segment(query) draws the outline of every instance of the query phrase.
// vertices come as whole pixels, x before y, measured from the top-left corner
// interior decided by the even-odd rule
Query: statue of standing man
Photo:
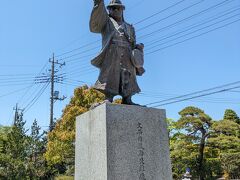
[[[118,95],[122,95],[122,104],[136,105],[138,104],[133,103],[131,98],[135,94],[140,92],[140,89],[137,83],[136,76],[138,75],[142,75],[145,71],[143,67],[143,44],[136,44],[136,40],[134,27],[124,21],[123,12],[125,9],[125,7],[120,0],[111,0],[110,4],[105,8],[104,0],[94,0],[94,7],[91,15],[90,22],[90,31],[96,33],[101,33],[102,37],[102,49],[98,55],[90,62],[101,70],[97,81],[93,87],[105,94],[105,102],[113,102],[114,96]]]

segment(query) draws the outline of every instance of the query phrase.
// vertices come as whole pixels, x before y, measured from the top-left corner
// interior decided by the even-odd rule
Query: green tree
[[[43,138],[43,134],[40,133],[40,128],[37,124],[37,121],[35,120],[32,126],[30,135],[27,135],[24,127],[25,123],[23,119],[23,114],[16,112],[14,120],[14,125],[11,127],[1,127],[0,130],[0,179],[8,179],[12,180],[19,179],[28,179],[32,180],[43,179],[50,179],[51,171],[47,166],[46,161],[43,155],[45,148],[46,143]]]
[[[204,153],[206,142],[206,140],[210,134],[210,132],[209,131],[212,123],[212,119],[206,114],[205,115],[204,111],[196,107],[189,106],[189,107],[184,108],[183,110],[179,112],[180,116],[181,116],[179,120],[176,124],[177,128],[182,130],[183,134],[185,134],[185,139],[193,143],[191,145],[191,143],[189,144],[195,148],[192,149],[196,148],[196,144],[198,148],[197,161],[197,172],[199,176],[200,179],[202,180],[205,178],[204,163]],[[186,148],[187,144],[186,146],[181,146],[185,148]]]
[[[28,156],[27,169],[28,175],[30,179],[45,179],[50,176],[51,173],[49,173],[50,169],[48,169],[46,162],[46,161],[43,155],[46,149],[46,141],[44,136],[45,134],[45,132],[41,133],[40,131],[41,129],[37,123],[37,120],[35,119],[31,127],[31,132],[29,136],[28,137],[28,141],[27,158]]]
[[[211,148],[216,150],[217,153],[216,153],[214,157],[219,160],[224,176],[227,178],[235,177],[236,176],[240,176],[240,163],[239,159],[240,155],[240,138],[239,134],[240,130],[240,124],[236,123],[234,119],[228,119],[229,117],[230,116],[225,116],[223,117],[228,117],[223,120],[217,121],[213,123],[212,127],[212,131],[211,135],[208,140],[208,143]]]
[[[225,112],[223,120],[227,120],[235,122],[239,124],[240,124],[240,119],[235,111],[231,110],[232,109],[229,109],[225,110]]]
[[[172,136],[170,136],[170,152],[172,164],[172,168],[173,174],[174,179],[181,179],[182,175],[186,172],[186,168],[191,168],[191,174],[195,176],[198,174],[197,167],[198,147],[198,145],[194,143],[193,142],[195,138],[182,133],[176,131],[176,133]]]
[[[24,127],[25,123],[23,119],[23,114],[21,113],[16,112],[14,122],[14,124],[11,129],[5,136],[5,140],[4,145],[1,151],[1,155],[0,159],[1,165],[1,176],[8,179],[23,179],[27,177],[26,170],[27,144],[27,140],[26,131]]]
[[[7,127],[1,126],[0,129],[0,179],[2,179],[6,178],[6,174],[5,170],[6,172],[5,166],[6,160],[5,155],[6,157],[6,148],[8,140],[7,135],[11,130],[11,127]]]
[[[45,156],[50,166],[59,166],[62,171],[60,174],[66,171],[66,175],[71,175],[74,173],[74,169],[75,145],[74,147],[75,141],[75,127],[76,117],[85,112],[88,111],[92,104],[100,102],[104,100],[104,95],[97,91],[92,88],[88,88],[88,86],[84,86],[76,89],[75,88],[74,95],[71,99],[69,104],[65,108],[62,115],[61,119],[57,122],[55,127],[52,132],[49,133],[48,136],[47,150]]]

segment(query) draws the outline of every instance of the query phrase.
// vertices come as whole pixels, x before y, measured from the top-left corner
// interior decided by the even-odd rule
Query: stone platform
[[[156,109],[137,106],[106,104],[100,106],[78,117],[77,116],[76,129],[75,174],[75,179],[78,180],[171,180],[172,178],[171,166],[169,152],[169,144],[165,110]]]

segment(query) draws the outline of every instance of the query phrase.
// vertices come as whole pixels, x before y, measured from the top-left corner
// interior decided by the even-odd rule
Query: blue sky
[[[146,74],[138,79],[143,94],[137,95],[133,98],[137,103],[145,104],[217,86],[222,85],[240,80],[240,38],[239,34],[240,30],[240,0],[187,0],[183,1],[177,0],[164,1],[150,0],[122,0],[126,7],[124,14],[126,21],[135,25],[138,41],[145,43],[145,64]],[[24,115],[28,128],[36,117],[41,126],[46,129],[49,124],[49,96],[50,90],[49,86],[33,106],[29,106],[38,92],[45,84],[34,84],[34,79],[45,65],[43,73],[47,74],[51,64],[47,62],[54,52],[57,55],[83,47],[65,55],[56,57],[61,62],[66,62],[66,66],[59,69],[59,73],[65,73],[68,79],[62,84],[57,84],[55,90],[59,90],[60,94],[68,97],[64,102],[55,102],[54,116],[59,119],[62,110],[72,96],[74,88],[83,84],[77,81],[87,82],[91,86],[98,77],[98,71],[90,65],[90,60],[99,50],[100,42],[93,42],[101,38],[99,34],[90,33],[88,25],[93,2],[85,0],[43,0],[39,1],[29,0],[16,1],[10,0],[1,0],[0,7],[0,125],[10,125],[13,120],[13,108],[17,102],[21,108],[30,107]],[[177,119],[179,111],[190,104],[201,108],[214,119],[221,119],[225,109],[230,108],[234,110],[240,115],[240,88],[231,91],[159,107],[167,110],[168,117]],[[162,12],[140,23],[136,23],[177,3],[177,5]],[[148,36],[146,35],[158,30],[158,32]]]

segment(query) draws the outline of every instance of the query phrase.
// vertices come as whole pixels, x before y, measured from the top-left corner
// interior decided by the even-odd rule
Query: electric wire
[[[159,11],[141,20],[133,24],[136,25],[146,21],[147,20],[151,18],[164,12],[182,3],[187,0],[182,0],[180,1],[179,1],[176,3],[164,9],[162,9]]]
[[[74,69],[70,69],[72,70],[67,74],[71,73],[80,72],[78,71],[84,72],[89,70],[93,70],[95,68],[91,66],[90,67],[90,63],[89,65],[81,67],[75,67]]]
[[[81,77],[86,76],[90,74],[92,74],[98,71],[99,70],[91,70],[84,72],[84,74],[80,73],[82,72],[77,73],[79,72],[68,74],[71,75],[67,77],[75,78],[79,77],[77,78]]]
[[[240,9],[238,5],[238,8],[235,8],[235,7],[223,12],[217,14],[221,14],[219,16],[215,15],[200,22],[192,24],[193,25],[188,26],[181,31],[176,31],[170,35],[164,36],[161,37],[156,40],[155,38],[154,40],[144,43],[148,45],[147,47],[149,48],[150,47],[153,45],[166,39],[168,39],[177,35],[183,33],[200,26],[216,20],[222,18],[220,17],[225,17],[225,16],[230,14]]]
[[[94,56],[95,55],[97,54],[95,53],[91,53],[93,54],[90,54],[76,58],[68,60],[65,61],[68,62],[73,62],[77,60],[85,58]]]
[[[24,88],[23,88],[10,92],[6,94],[0,95],[0,98],[3,97],[11,95],[15,93],[17,93],[24,90],[29,88],[30,87],[32,86],[28,86]]]
[[[54,56],[57,58],[64,55],[68,54],[81,49],[87,47],[91,46],[91,45],[101,41],[101,39],[100,39],[93,41],[82,46],[67,52]]]
[[[14,77],[4,78],[0,78],[0,81],[4,81],[13,80],[32,80],[35,78],[31,76],[32,77]]]
[[[13,86],[18,86],[29,85],[32,83],[20,83],[22,82],[18,83],[12,82],[14,83],[4,84],[0,84],[0,87]]]
[[[240,99],[233,99],[227,98],[211,97],[204,97],[202,98],[197,100],[197,101],[217,103],[225,103],[223,102],[228,103],[228,102],[235,103],[239,103],[240,101]],[[160,94],[154,93],[155,94],[151,93],[139,93],[138,95],[142,98],[149,98],[160,99],[167,98],[175,96],[181,96],[178,94],[174,94],[158,93]],[[230,90],[229,92],[231,92]]]
[[[174,46],[185,42],[193,39],[204,35],[217,30],[228,26],[238,22],[240,21],[240,19],[238,19],[236,20],[226,24],[219,27],[217,27],[206,32],[202,33],[198,35],[196,35],[192,37],[186,39],[175,43],[164,47],[158,49],[150,52],[146,53],[146,55],[152,54],[159,51],[169,48]]]
[[[167,44],[171,42],[179,39],[190,35],[200,31],[216,25],[223,22],[238,16],[240,15],[240,13],[235,15],[234,15],[219,21],[214,23],[198,29],[191,32],[177,37],[166,42],[161,43],[153,46],[149,46],[152,48],[149,48],[150,50],[154,48],[158,47],[162,45]],[[166,39],[173,37],[176,35],[181,34],[184,31],[177,33],[175,35],[169,36],[163,39],[163,40]],[[184,32],[186,32],[185,30]],[[147,50],[146,51],[147,53]]]
[[[231,92],[240,93],[240,91],[229,91]]]
[[[84,51],[74,54],[70,56],[64,57],[60,59],[61,61],[67,59],[68,59],[75,56],[86,53],[87,52],[97,49],[98,49],[102,46],[97,45],[99,46],[89,49],[88,49]],[[71,62],[69,61],[68,61],[66,62]]]
[[[31,107],[35,104],[45,91],[50,83],[49,81],[48,83],[44,84],[46,85],[41,88],[43,89],[40,89],[40,90],[32,100],[32,101],[29,102],[29,104],[27,104],[27,107],[26,105],[23,112],[25,113],[28,112]]]
[[[167,105],[174,104],[180,102],[181,102],[194,99],[202,97],[211,95],[225,92],[236,89],[240,88],[240,86],[236,86],[234,87],[225,89],[209,93],[207,93],[191,97],[178,100],[166,103],[160,104],[161,105],[151,106],[155,108],[158,107]]]
[[[233,1],[231,0],[225,0],[221,2],[205,9],[199,12],[187,17],[169,25],[153,31],[144,35],[140,36],[139,39],[147,38],[148,37],[156,33],[162,32],[162,31],[167,29],[170,28],[171,28],[181,23],[189,20],[195,17],[205,13],[209,11],[210,10],[212,10],[221,6],[222,4],[223,6],[226,2]]]
[[[17,102],[20,104],[20,102],[24,101],[23,100],[26,96],[27,95],[29,94],[30,90],[34,87],[35,83],[34,81],[33,81],[30,88],[26,90],[24,94],[23,93],[23,97],[22,95]],[[47,61],[40,70],[38,74],[37,75],[37,76],[40,75],[47,66],[49,62],[50,61]],[[31,97],[30,95],[29,98],[25,101],[29,101],[27,100],[31,98]],[[38,85],[37,89],[39,87]]]
[[[16,77],[23,76],[33,76],[35,74],[0,74],[0,77],[4,77],[11,76],[9,77],[14,76],[18,76]]]
[[[152,23],[141,28],[136,31],[137,32],[139,32],[152,26],[169,18],[178,14],[191,8],[195,6],[200,4],[201,3],[205,1],[206,0],[202,0],[198,1],[198,2],[186,7],[187,8],[181,9],[181,10],[167,16]]]
[[[86,83],[89,84],[90,82],[83,81],[79,80],[72,79],[70,78],[66,78],[67,81],[78,82],[82,83]]]
[[[235,81],[237,82],[234,82],[222,85],[207,89],[199,91],[198,91],[191,93],[175,97],[174,97],[160,101],[158,101],[146,104],[146,106],[152,105],[164,102],[173,100],[186,97],[188,96],[192,96],[193,95],[202,93],[215,90],[217,89],[224,88],[226,87],[235,85],[240,83],[240,81]]]

